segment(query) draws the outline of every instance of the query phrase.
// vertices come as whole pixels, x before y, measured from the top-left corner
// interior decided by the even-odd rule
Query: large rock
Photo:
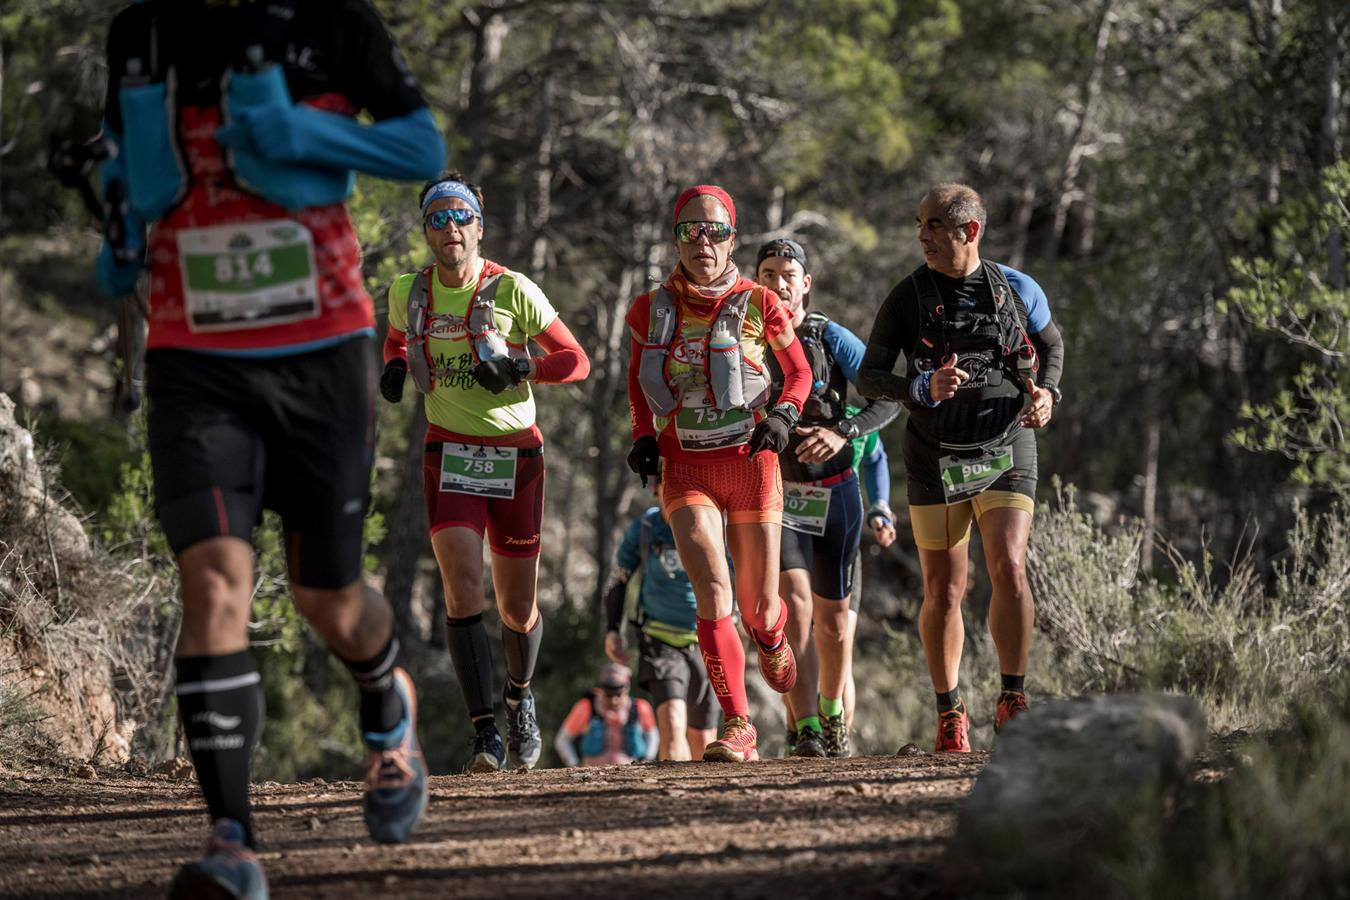
[[[57,502],[38,462],[31,433],[18,424],[14,415],[15,405],[7,395],[0,393],[0,494],[10,511],[16,513],[21,520],[40,530],[51,543],[52,551],[62,557],[83,557],[89,554],[89,541],[77,518]]]
[[[88,539],[77,518],[58,503],[59,486],[48,483],[35,451],[33,436],[15,421],[13,401],[0,392],[0,549],[0,677],[0,689],[25,698],[38,727],[66,757],[99,762],[124,762],[128,757],[134,723],[119,718],[107,648],[110,637],[108,624],[99,618],[100,603],[86,603],[72,584],[76,573],[79,585],[112,585],[115,574],[100,580],[87,571],[95,564]],[[32,572],[44,571],[47,577],[35,583]]]
[[[1185,780],[1190,766],[1207,742],[1204,716],[1198,704],[1188,697],[1156,695],[1097,695],[1038,704],[1009,724],[997,738],[991,762],[980,775],[961,813],[951,852],[960,869],[985,882],[992,878],[1021,886],[1042,885],[1091,876],[1095,860],[1119,859],[1123,845],[1142,829],[1156,830],[1166,815],[1170,794]]]

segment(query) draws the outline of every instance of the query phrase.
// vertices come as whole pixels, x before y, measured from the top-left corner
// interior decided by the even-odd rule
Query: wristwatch
[[[855,422],[850,418],[842,419],[834,425],[834,429],[841,435],[850,441],[858,436],[859,429]]]
[[[519,358],[515,358],[513,364],[519,381],[523,382],[527,380],[530,374],[531,368],[531,364],[529,359]]]
[[[1062,392],[1058,386],[1051,386],[1046,389],[1052,393],[1052,408],[1057,408],[1062,399]]]
[[[799,420],[800,414],[799,410],[790,403],[780,402],[773,407],[774,412],[782,411],[789,427],[790,428],[795,426]]]

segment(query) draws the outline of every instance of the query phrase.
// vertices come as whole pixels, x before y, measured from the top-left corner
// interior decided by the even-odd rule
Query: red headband
[[[729,224],[734,228],[736,224],[736,211],[734,203],[730,195],[723,189],[714,185],[697,185],[687,189],[679,195],[674,208],[674,223],[678,224],[680,213],[684,206],[694,198],[700,196],[710,196],[719,201],[727,210],[729,217]]]

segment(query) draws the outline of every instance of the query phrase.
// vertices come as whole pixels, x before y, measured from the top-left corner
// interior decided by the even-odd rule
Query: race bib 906
[[[965,459],[953,456],[943,456],[939,462],[945,499],[948,505],[961,502],[977,495],[988,488],[1004,474],[1013,468],[1014,461],[1012,446],[1003,446],[991,450],[978,456]]]

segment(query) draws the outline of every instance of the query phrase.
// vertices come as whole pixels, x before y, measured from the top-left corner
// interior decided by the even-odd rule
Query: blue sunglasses
[[[443,230],[452,222],[458,227],[463,227],[471,223],[477,216],[472,210],[457,208],[449,208],[430,213],[424,219],[424,225],[436,231]]]

